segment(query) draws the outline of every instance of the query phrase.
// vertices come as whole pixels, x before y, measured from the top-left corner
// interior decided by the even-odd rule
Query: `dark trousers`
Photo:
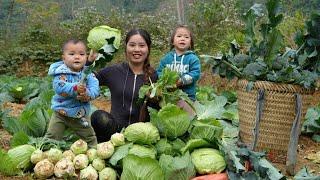
[[[91,124],[96,134],[97,140],[99,143],[109,141],[111,136],[112,135],[117,132],[120,132],[123,127],[125,127],[125,125],[122,125],[113,118],[110,113],[107,112],[103,110],[98,110],[94,112],[93,112],[91,116]]]
[[[97,143],[97,139],[95,133],[95,132],[91,125],[90,126],[86,128],[81,125],[79,121],[81,120],[64,116],[63,116],[56,112],[54,112],[50,120],[47,131],[45,137],[57,140],[62,140],[64,132],[67,126],[69,128],[82,139],[87,142],[89,147],[91,148],[96,147]]]

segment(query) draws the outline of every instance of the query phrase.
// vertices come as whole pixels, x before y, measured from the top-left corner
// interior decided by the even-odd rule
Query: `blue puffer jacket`
[[[77,93],[76,88],[79,84],[81,79],[84,74],[84,69],[79,72],[73,72],[61,61],[54,63],[50,66],[48,74],[54,77],[53,82],[53,87],[55,91],[55,94],[52,99],[51,103],[52,103],[51,107],[54,111],[58,112],[63,115],[70,117],[76,118],[80,118],[89,115],[90,111],[90,102],[82,102],[76,99]],[[86,78],[86,92],[90,99],[92,100],[99,96],[99,84],[98,80],[92,72]]]

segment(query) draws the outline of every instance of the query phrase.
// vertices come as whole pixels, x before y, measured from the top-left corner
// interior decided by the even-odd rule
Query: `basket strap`
[[[252,145],[251,150],[254,150],[256,147],[257,142],[259,134],[259,130],[260,122],[262,115],[264,104],[265,97],[265,93],[264,89],[259,89],[258,91],[256,103],[256,112],[255,125],[253,131],[253,141]]]
[[[301,117],[302,105],[302,98],[300,94],[296,93],[295,94],[295,118],[291,129],[290,138],[288,146],[287,158],[286,167],[287,174],[294,175],[294,170],[296,163],[297,157],[297,153],[299,134]]]

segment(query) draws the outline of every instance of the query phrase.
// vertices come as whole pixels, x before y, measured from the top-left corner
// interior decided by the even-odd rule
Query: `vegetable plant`
[[[264,16],[264,10],[263,5],[259,4],[254,5],[245,13],[244,18],[246,25],[245,31],[246,39],[246,45],[242,48],[235,40],[231,44],[230,52],[217,56],[201,56],[208,60],[213,66],[213,72],[230,79],[236,77],[242,78],[252,82],[260,80],[282,83],[298,84],[306,88],[313,88],[318,86],[318,80],[320,73],[320,35],[317,33],[320,28],[320,13],[315,13],[310,16],[310,19],[305,22],[305,32],[297,31],[295,41],[299,48],[293,49],[284,46],[283,36],[277,27],[283,19],[283,14],[280,13],[280,2],[275,0],[268,0],[266,4],[267,13],[267,17]],[[256,31],[257,27],[260,35]],[[207,59],[215,59],[213,61]]]
[[[103,62],[110,62],[113,58],[114,53],[119,49],[121,37],[121,33],[120,30],[104,25],[100,26],[97,26],[90,30],[87,39],[88,43],[88,47],[92,49],[93,51],[98,52],[98,54],[93,64],[88,67],[85,71],[85,75],[81,80],[82,84],[84,81],[86,76],[91,73],[95,65],[101,64]]]

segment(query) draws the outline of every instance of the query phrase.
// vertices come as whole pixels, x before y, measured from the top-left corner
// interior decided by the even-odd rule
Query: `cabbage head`
[[[158,129],[152,124],[150,122],[142,123],[144,122],[140,122],[129,125],[125,130],[124,135],[127,140],[133,142],[140,144],[153,144],[160,140],[160,137]]]
[[[31,156],[34,151],[36,151],[36,149],[35,147],[31,145],[25,144],[26,145],[21,145],[13,148],[8,151],[8,155],[14,164],[15,167],[20,169],[24,170],[26,169],[32,165],[31,160]]]
[[[136,179],[136,180],[140,179],[157,180],[164,180],[164,174],[157,160],[148,157],[144,158],[129,154],[123,160],[123,169],[120,180],[131,180]]]
[[[169,103],[163,107],[158,111],[154,110],[156,109],[149,108],[151,123],[155,125],[159,130],[161,135],[162,135],[171,139],[174,139],[186,133],[191,123],[191,119],[187,112],[186,112],[177,106]]]
[[[191,154],[192,162],[194,165],[196,169],[199,174],[206,174],[219,173],[223,171],[226,167],[226,163],[223,156],[221,154],[218,150],[210,148],[200,148],[202,149],[197,149],[192,152]]]
[[[119,49],[121,38],[121,31],[117,29],[104,25],[100,26],[97,26],[90,30],[87,39],[88,43],[88,47],[96,51],[97,51],[103,47],[107,42],[106,39],[108,39],[112,37],[115,37],[113,44],[116,49]]]

